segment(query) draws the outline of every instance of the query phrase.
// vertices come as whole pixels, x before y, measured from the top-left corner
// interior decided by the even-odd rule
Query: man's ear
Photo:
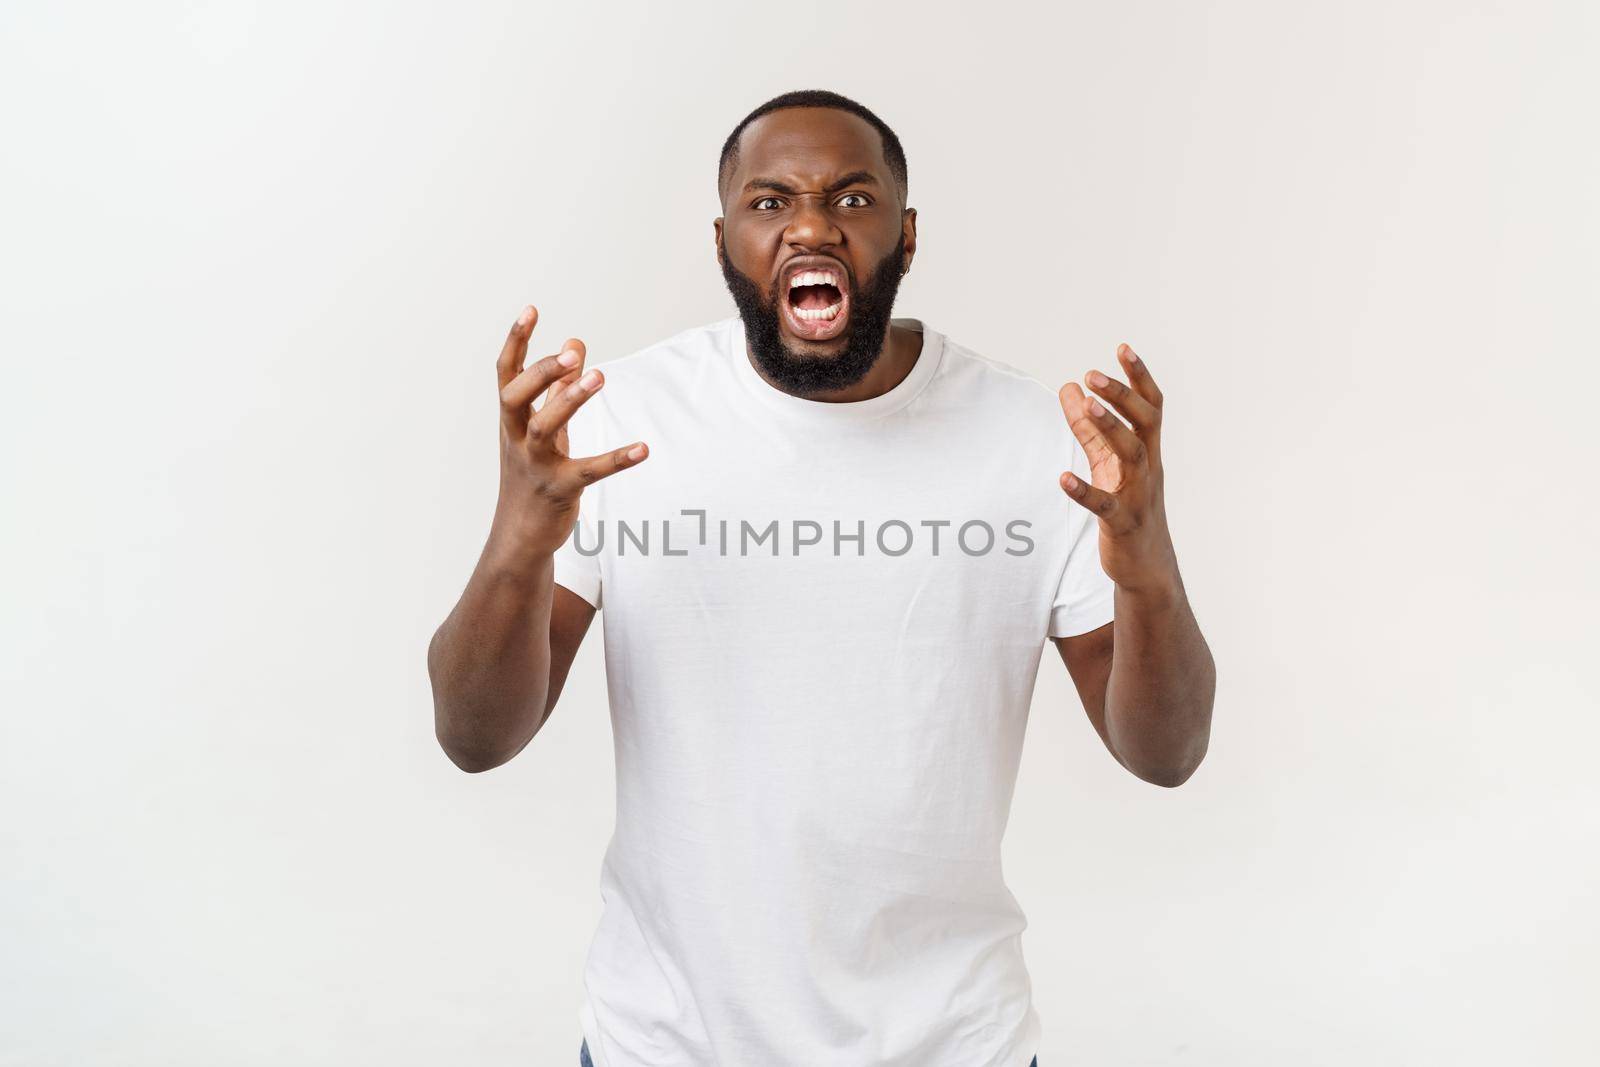
[[[722,234],[724,218],[719,217],[713,220],[716,251],[716,257],[720,269],[723,265]]]
[[[915,208],[906,208],[903,213],[902,234],[902,242],[905,255],[905,273],[909,272],[910,266],[916,250],[916,221],[917,213]]]

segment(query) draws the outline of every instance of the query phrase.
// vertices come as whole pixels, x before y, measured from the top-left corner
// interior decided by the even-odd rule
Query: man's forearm
[[[1215,686],[1215,664],[1197,624],[1177,574],[1165,589],[1142,591],[1116,590],[1113,660],[1106,691],[1105,721],[1111,748],[1128,769],[1146,781],[1169,787],[1183,784],[1197,768],[1207,750]]]
[[[435,635],[429,647],[428,664],[434,695],[436,731],[440,745],[462,770],[481,771],[500,765],[517,753],[537,731],[544,712],[550,672],[550,621],[553,596],[553,558],[546,554],[524,559],[502,550],[491,537],[460,600]]]

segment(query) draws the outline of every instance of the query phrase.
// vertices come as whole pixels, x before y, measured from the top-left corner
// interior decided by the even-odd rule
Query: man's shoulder
[[[568,424],[573,449],[594,453],[618,443],[613,437],[659,432],[660,420],[698,409],[696,404],[710,394],[712,383],[721,377],[728,319],[691,327],[620,356],[591,363],[604,374],[606,385],[573,414]]]
[[[940,376],[955,396],[964,396],[967,403],[993,404],[1018,413],[1031,412],[1053,422],[1062,418],[1057,388],[1043,382],[1033,375],[994,356],[982,354],[942,334],[944,349]]]

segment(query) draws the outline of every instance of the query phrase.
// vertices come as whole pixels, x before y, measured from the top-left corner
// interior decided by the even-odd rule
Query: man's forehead
[[[793,108],[771,112],[751,122],[741,134],[735,167],[730,177],[734,189],[753,179],[792,179],[823,184],[839,175],[856,171],[869,171],[888,187],[893,184],[878,131],[861,117],[837,109]]]

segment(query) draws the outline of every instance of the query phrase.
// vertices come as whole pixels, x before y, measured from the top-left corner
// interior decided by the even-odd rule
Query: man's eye
[[[754,206],[756,210],[775,210],[779,203],[777,199],[773,197],[766,197],[757,201]],[[768,204],[773,206],[770,208],[762,206]]]
[[[861,194],[847,194],[839,200],[840,206],[851,207],[863,207],[868,206],[868,201],[866,197]],[[859,203],[847,203],[852,200],[859,201]]]

